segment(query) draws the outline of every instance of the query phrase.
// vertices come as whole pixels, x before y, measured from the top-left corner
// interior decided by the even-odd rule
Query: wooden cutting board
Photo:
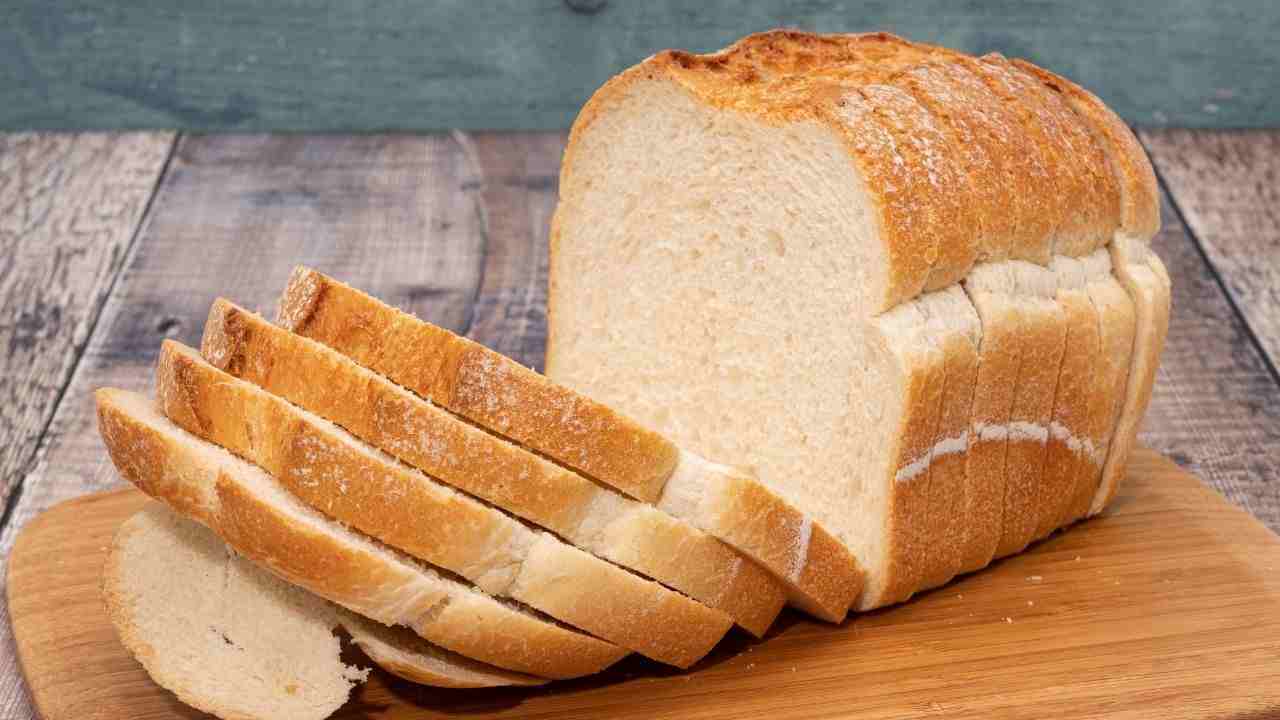
[[[691,672],[676,671],[633,657],[600,676],[524,690],[442,690],[419,687],[376,672],[336,718],[520,717],[525,718],[879,718],[930,717],[1019,718],[1280,717],[1280,538],[1171,463],[1148,450],[1137,454],[1121,494],[1107,514],[1040,543],[1027,552],[898,607],[853,617],[840,626],[829,626],[786,612],[766,639],[757,642],[736,631]],[[15,544],[9,563],[9,607],[20,658],[37,706],[46,719],[202,717],[153,683],[116,639],[98,596],[102,561],[115,527],[148,500],[132,489],[83,497],[57,506],[30,523]]]

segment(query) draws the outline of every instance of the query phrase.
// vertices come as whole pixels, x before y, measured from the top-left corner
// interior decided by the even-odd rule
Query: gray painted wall
[[[4,0],[0,9],[0,129],[173,128],[216,131],[293,130],[564,129],[592,90],[614,73],[660,49],[714,50],[747,33],[783,25],[822,31],[884,30],[973,52],[998,51],[1040,63],[1091,87],[1133,124],[1217,127],[1280,126],[1280,0],[1107,2],[1100,0],[949,2],[942,0],[863,2],[820,0],[789,2],[638,0],[209,0],[201,2],[178,0]]]

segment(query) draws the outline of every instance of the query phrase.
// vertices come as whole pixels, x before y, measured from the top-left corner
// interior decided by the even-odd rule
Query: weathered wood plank
[[[0,431],[0,507],[4,507],[11,492],[31,466],[36,447],[120,268],[174,141],[172,132],[117,135],[20,134],[0,136]]]
[[[152,365],[163,336],[198,344],[208,306],[218,294],[270,314],[294,264],[304,262],[365,287],[436,322],[458,329],[465,327],[479,286],[483,251],[479,175],[472,157],[454,137],[440,136],[211,136],[182,138],[158,191],[149,220],[138,238],[50,427],[35,470],[25,479],[24,491],[0,537],[0,556],[6,556],[16,533],[31,517],[60,500],[119,483],[98,438],[91,394],[93,389],[107,384],[142,390],[150,387]],[[31,710],[17,670],[8,623],[0,625],[0,718],[30,718]]]
[[[1276,531],[1280,531],[1280,426],[1280,388],[1274,380],[1259,348],[1252,342],[1243,320],[1236,314],[1190,236],[1177,217],[1166,194],[1163,203],[1164,226],[1153,246],[1168,267],[1173,283],[1173,306],[1167,343],[1142,434],[1142,441],[1170,457]]]
[[[541,372],[545,355],[547,281],[549,268],[547,234],[557,198],[559,163],[568,135],[557,133],[486,133],[474,135],[474,148],[485,179],[483,193],[488,243],[483,279],[476,301],[475,316],[469,331],[471,337]]]
[[[881,29],[969,51],[999,51],[1041,62],[1095,90],[1130,121],[1151,126],[1280,126],[1280,95],[1274,92],[1274,68],[1280,65],[1280,4],[1263,0],[1217,3],[1165,0],[960,3],[938,0],[904,3],[813,0],[803,3],[750,3],[740,0],[605,2],[601,0],[353,3],[337,0],[100,3],[89,0],[19,0],[0,8],[0,128],[111,128],[172,127],[206,130],[566,129],[587,95],[612,74],[662,48],[712,51],[750,32],[781,26],[836,32]]]
[[[1274,366],[1280,363],[1280,130],[1242,132],[1169,130],[1165,131],[1143,131],[1141,135],[1180,211]]]

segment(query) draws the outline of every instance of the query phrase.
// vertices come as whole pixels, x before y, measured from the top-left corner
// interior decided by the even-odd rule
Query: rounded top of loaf
[[[1158,196],[1148,160],[1129,129],[1096,97],[1025,62],[990,54],[981,58],[883,33],[819,34],[790,30],[776,30],[748,36],[720,51],[706,55],[666,49],[610,80],[592,96],[574,124],[562,167],[562,203],[578,191],[574,175],[581,162],[578,145],[598,121],[616,110],[636,111],[632,97],[653,81],[673,85],[709,109],[740,114],[768,126],[814,129],[828,133],[845,149],[871,209],[870,232],[859,233],[884,245],[875,255],[885,264],[868,272],[868,312],[882,312],[925,291],[941,289],[964,278],[975,263],[1013,258],[1046,264],[1054,253],[1079,257],[1107,244],[1118,228],[1145,239],[1158,227]],[[598,188],[597,177],[583,183]]]

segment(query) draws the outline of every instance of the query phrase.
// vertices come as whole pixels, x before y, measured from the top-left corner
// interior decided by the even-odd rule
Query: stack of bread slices
[[[223,716],[274,716],[291,704],[324,718],[364,675],[341,662],[333,629],[340,625],[377,664],[420,683],[457,687],[533,684],[597,672],[631,652],[685,669],[703,657],[733,625],[762,637],[786,602],[828,621],[842,620],[862,589],[863,574],[847,546],[748,474],[694,455],[609,409],[465,338],[413,317],[313,270],[298,267],[282,297],[276,324],[221,298],[212,305],[200,351],[169,340],[163,343],[156,370],[154,399],[112,388],[97,391],[100,433],[120,474],[161,503],[130,520],[119,533],[107,567],[106,596],[119,634],[157,680],[191,704]]]
[[[562,164],[559,203],[551,229],[548,375],[619,409],[694,451],[753,467],[761,481],[819,520],[853,550],[869,576],[858,608],[885,606],[984,565],[1105,506],[1115,493],[1146,408],[1168,325],[1171,282],[1149,245],[1159,226],[1159,194],[1150,162],[1128,127],[1096,97],[1067,80],[1026,62],[990,55],[979,58],[882,34],[828,35],[776,31],[751,36],[714,55],[661,52],[609,81],[588,102],[574,125]]]
[[[293,273],[274,324],[223,299],[213,305],[199,351],[166,341],[157,366],[155,399],[107,388],[98,392],[100,430],[120,474],[162,502],[125,524],[107,565],[107,598],[120,635],[158,681],[192,704],[226,717],[325,716],[364,675],[341,661],[333,629],[340,626],[383,668],[420,682],[455,687],[531,684],[597,672],[631,652],[685,669],[703,657],[734,624],[761,637],[786,602],[825,621],[910,598],[1102,509],[1114,495],[1145,410],[1168,323],[1170,280],[1148,245],[1160,222],[1152,167],[1130,132],[1098,99],[1068,81],[1021,61],[973,57],[880,34],[827,36],[775,31],[747,38],[717,55],[662,52],[610,81],[589,101],[570,135],[552,233],[548,378],[306,267]]]

